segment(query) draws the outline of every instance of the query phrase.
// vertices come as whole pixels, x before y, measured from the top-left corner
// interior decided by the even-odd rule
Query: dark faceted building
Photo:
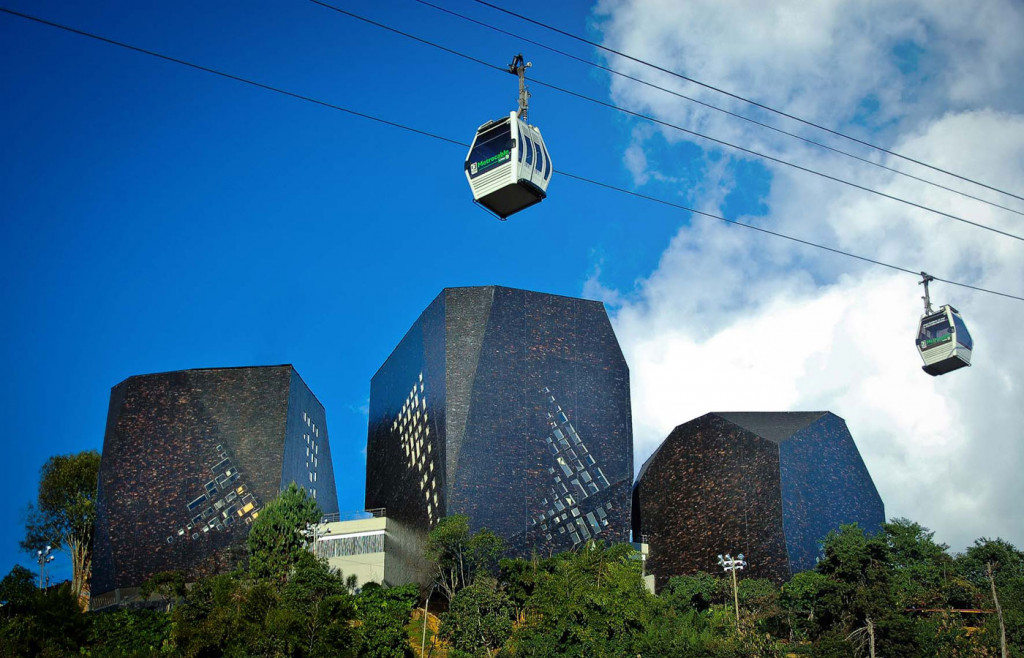
[[[885,519],[883,504],[843,419],[829,412],[710,413],[675,428],[641,468],[633,490],[633,536],[646,536],[649,546],[648,570],[655,575],[659,589],[673,576],[722,571],[716,560],[719,553],[744,554],[749,563],[744,575],[785,581],[795,573],[813,568],[819,555],[819,541],[842,524],[857,523],[868,532],[877,532]]]
[[[199,369],[130,377],[112,389],[100,468],[92,586],[94,603],[109,604],[159,571],[180,570],[191,578],[232,568],[243,552],[248,529],[264,505],[292,482],[306,488],[327,514],[339,512],[324,408],[291,365],[259,367]]]
[[[592,538],[610,542],[628,542],[632,472],[632,439],[628,370],[603,305],[598,302],[493,286],[446,289],[427,307],[371,381],[367,458],[366,508],[386,508],[389,522],[396,521],[423,534],[445,515],[467,514],[473,529],[486,527],[505,539],[514,555],[547,554],[572,548]]]

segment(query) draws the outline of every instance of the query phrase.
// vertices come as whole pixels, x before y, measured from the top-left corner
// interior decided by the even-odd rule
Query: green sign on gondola
[[[471,174],[474,175],[491,167],[504,162],[510,158],[510,151],[505,149],[490,157],[471,165]]]

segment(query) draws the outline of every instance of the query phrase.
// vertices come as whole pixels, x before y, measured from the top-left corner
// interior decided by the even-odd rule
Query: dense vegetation
[[[592,544],[578,551],[532,560],[501,560],[502,541],[487,530],[471,534],[465,517],[445,518],[431,534],[426,557],[434,567],[434,586],[423,592],[412,586],[387,589],[371,584],[360,589],[306,551],[301,530],[319,511],[303,490],[293,486],[261,514],[250,535],[248,569],[204,579],[187,587],[180,573],[158,574],[145,587],[153,607],[81,614],[68,585],[41,591],[32,572],[18,566],[0,582],[0,655],[183,656],[335,656],[400,657],[417,655],[425,636],[428,656],[457,658],[472,656],[597,656],[718,657],[806,655],[811,656],[877,656],[999,656],[1000,629],[993,599],[993,584],[1001,605],[1010,655],[1024,655],[1024,553],[1004,541],[983,539],[955,557],[924,528],[905,519],[889,522],[877,536],[868,536],[855,526],[846,526],[824,539],[822,558],[815,570],[799,574],[781,587],[762,579],[739,579],[740,624],[737,628],[731,580],[710,573],[673,578],[656,597],[644,587],[641,562],[630,546]],[[428,592],[440,620],[423,634],[417,607]]]

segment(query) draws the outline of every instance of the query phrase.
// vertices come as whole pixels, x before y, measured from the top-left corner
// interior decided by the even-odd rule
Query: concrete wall
[[[322,525],[318,531],[315,554],[326,557],[331,568],[340,570],[346,578],[351,575],[357,576],[357,586],[360,587],[369,582],[383,583],[385,578],[385,547],[387,543],[386,537],[388,521],[384,517],[334,522]]]

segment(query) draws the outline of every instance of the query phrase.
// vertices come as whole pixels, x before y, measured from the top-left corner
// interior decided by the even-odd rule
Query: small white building
[[[412,532],[402,524],[387,518],[383,509],[378,509],[356,514],[361,517],[342,520],[339,515],[326,516],[316,529],[314,544],[315,555],[326,558],[330,567],[341,571],[345,577],[352,575],[357,576],[357,587],[361,587],[370,581],[389,586],[426,582],[428,575],[423,554],[425,539],[420,532]]]

